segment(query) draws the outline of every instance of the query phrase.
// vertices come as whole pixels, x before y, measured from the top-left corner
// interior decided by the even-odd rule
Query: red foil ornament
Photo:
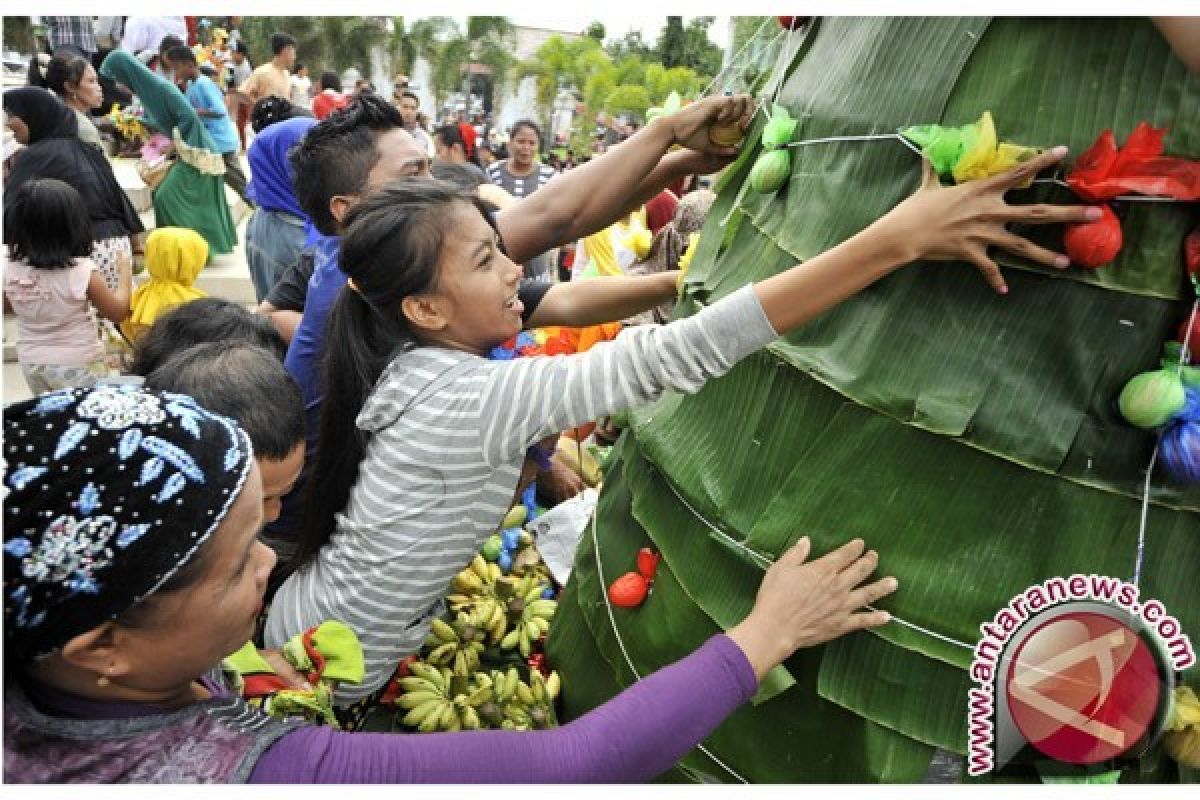
[[[1102,218],[1092,222],[1068,224],[1064,232],[1064,243],[1066,252],[1072,263],[1091,269],[1096,269],[1114,261],[1123,244],[1123,237],[1120,221],[1108,206],[1101,206]]]
[[[1086,152],[1080,155],[1066,179],[1075,193],[1084,200],[1095,202],[1126,194],[1172,197],[1179,200],[1192,201],[1200,199],[1200,161],[1163,156],[1166,128],[1156,129],[1142,121],[1129,136],[1124,146],[1118,149],[1112,131],[1106,129]]]
[[[636,572],[628,572],[617,579],[611,584],[608,590],[608,596],[611,604],[624,608],[634,608],[640,606],[645,599],[648,591],[648,584],[642,575]]]
[[[1187,270],[1194,280],[1200,280],[1200,227],[1196,227],[1185,239],[1185,261]]]
[[[649,548],[644,547],[640,549],[637,555],[637,565],[638,573],[649,583],[653,583],[657,569],[661,556]]]

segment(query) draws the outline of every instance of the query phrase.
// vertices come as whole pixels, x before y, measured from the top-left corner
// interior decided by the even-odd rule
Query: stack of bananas
[[[431,648],[425,657],[425,661],[431,665],[449,667],[453,676],[466,678],[480,667],[480,658],[485,646],[486,632],[477,625],[475,616],[459,610],[452,625],[441,619],[433,620],[430,633],[426,640],[426,647]]]
[[[561,687],[559,676],[554,672],[546,679],[536,670],[531,673],[529,684],[521,680],[516,666],[505,671],[477,672],[470,680],[454,676],[447,668],[438,669],[415,661],[410,667],[410,675],[399,680],[404,693],[397,698],[397,705],[406,712],[402,720],[404,724],[421,732],[473,730],[487,728],[518,730],[542,729],[557,726],[557,720],[553,705]]]
[[[500,641],[500,648],[509,650],[517,647],[522,657],[528,658],[532,652],[533,645],[547,633],[557,606],[557,601],[543,597],[545,588],[536,572],[528,572],[521,579],[505,578],[497,585],[501,594],[510,593],[505,603],[508,621],[512,627]]]

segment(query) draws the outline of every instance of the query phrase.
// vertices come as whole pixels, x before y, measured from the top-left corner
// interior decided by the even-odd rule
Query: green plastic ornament
[[[1186,395],[1184,385],[1174,370],[1160,369],[1154,371],[1142,373],[1132,378],[1123,389],[1118,399],[1118,405],[1121,413],[1130,424],[1143,429],[1154,429],[1166,423],[1186,405]]]

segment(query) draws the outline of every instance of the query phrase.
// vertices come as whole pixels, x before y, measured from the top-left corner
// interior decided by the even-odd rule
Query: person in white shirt
[[[180,42],[187,42],[188,34],[185,18],[181,16],[150,17],[146,16],[132,16],[127,19],[125,26],[125,33],[121,43],[121,48],[136,54],[146,50],[157,51],[163,38],[169,35],[173,35],[179,38]]]
[[[311,102],[311,80],[308,74],[308,67],[301,63],[296,63],[293,68],[293,73],[290,80],[291,86],[291,95],[290,99],[293,104],[306,109],[310,108]]]

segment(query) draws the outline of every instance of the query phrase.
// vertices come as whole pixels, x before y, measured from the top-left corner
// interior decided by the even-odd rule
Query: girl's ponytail
[[[439,181],[410,179],[386,187],[367,197],[346,215],[338,265],[350,280],[335,302],[327,325],[324,360],[324,390],[315,460],[308,482],[305,519],[293,567],[304,567],[330,539],[336,527],[336,514],[345,511],[365,453],[368,435],[357,428],[356,419],[386,368],[399,353],[417,343],[401,310],[403,298],[429,291],[435,284],[441,253],[453,215],[446,212],[455,203],[467,203],[483,209],[478,198]]]

